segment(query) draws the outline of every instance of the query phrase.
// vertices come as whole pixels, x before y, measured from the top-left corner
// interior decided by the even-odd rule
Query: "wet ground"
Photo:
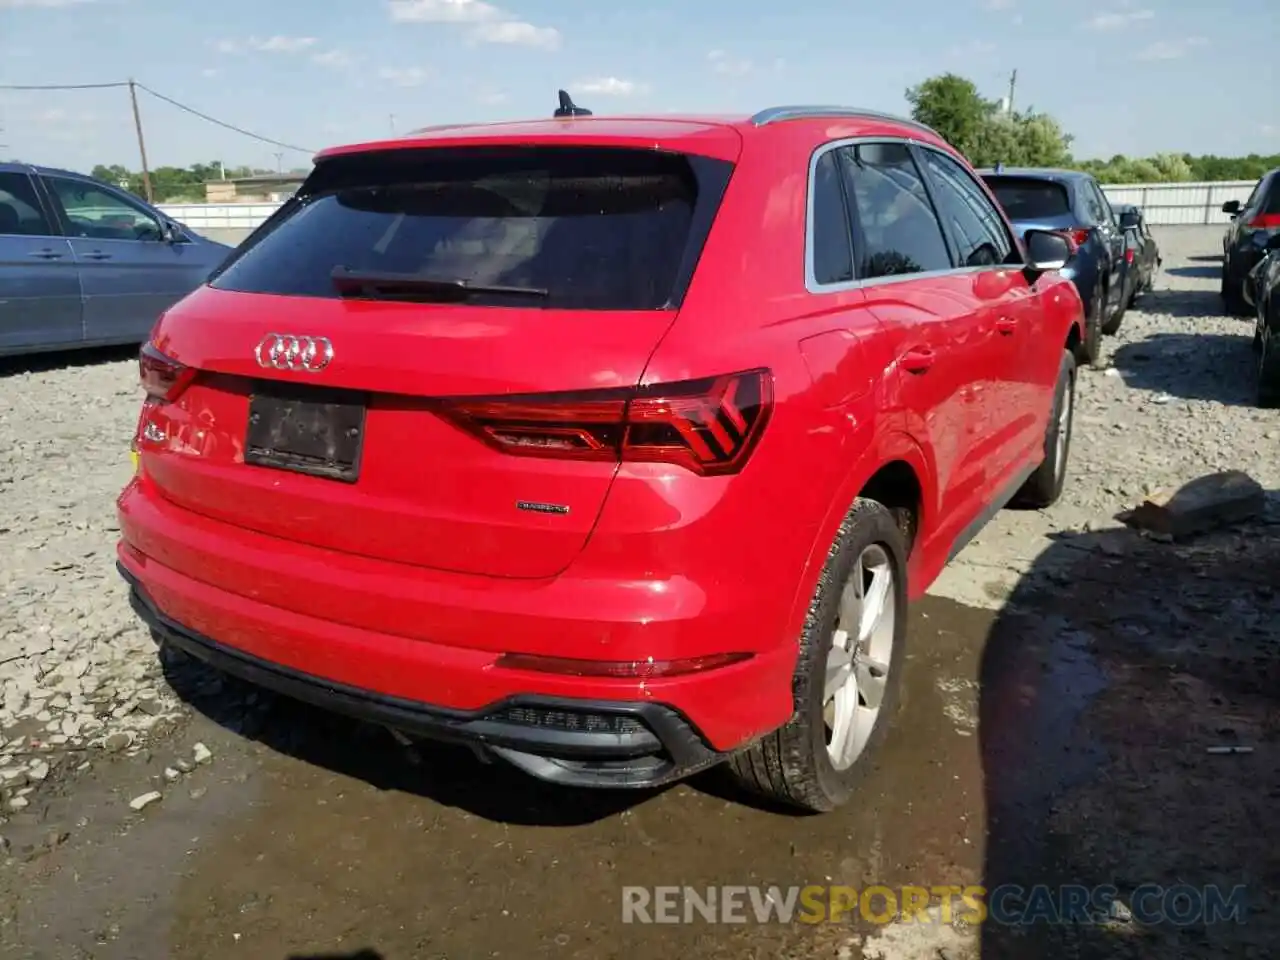
[[[1268,513],[1241,527],[1178,544],[1150,541],[1103,519],[1080,525],[1057,514],[1006,513],[962,557],[944,588],[913,608],[903,713],[863,794],[846,811],[804,818],[754,805],[713,772],[660,793],[608,794],[552,789],[454,748],[402,745],[384,730],[359,726],[226,680],[184,657],[156,658],[156,667],[191,710],[170,732],[156,731],[138,756],[78,750],[49,754],[52,770],[28,806],[0,825],[0,957],[31,960],[214,958],[372,960],[516,958],[987,960],[1028,957],[1272,957],[1280,950],[1280,751],[1280,513],[1274,496]],[[983,925],[956,899],[953,925],[936,908],[928,923],[876,923],[857,908],[835,922],[757,922],[748,896],[745,923],[623,923],[624,888],[725,886],[927,888],[981,886],[1004,892]],[[1064,906],[1062,886],[1083,889],[1106,914],[1057,924],[1043,918]],[[1244,910],[1233,920],[1211,922],[1187,899],[1213,885]],[[128,803],[154,788],[164,798],[135,813]],[[963,605],[947,597],[986,593],[986,603]],[[1014,563],[1002,551],[1010,543],[1031,557]],[[1079,498],[1062,507],[1096,517]],[[1056,891],[1053,903],[1038,898],[1037,885]],[[1151,893],[1180,888],[1182,900]],[[1132,442],[1160,445],[1157,433]],[[880,896],[862,905],[882,912]]]

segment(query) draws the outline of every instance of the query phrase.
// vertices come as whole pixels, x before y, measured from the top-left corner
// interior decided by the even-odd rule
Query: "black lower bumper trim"
[[[711,748],[688,720],[672,707],[652,702],[596,701],[525,695],[505,699],[477,711],[459,711],[361,689],[290,669],[231,648],[166,618],[128,569],[117,566],[130,587],[130,604],[159,639],[224,672],[283,695],[361,720],[390,727],[412,736],[470,745],[499,756],[539,779],[572,786],[645,788],[673,781],[719,762],[726,756]]]

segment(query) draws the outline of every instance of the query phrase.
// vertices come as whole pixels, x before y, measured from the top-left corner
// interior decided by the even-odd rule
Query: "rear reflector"
[[[1248,227],[1256,229],[1271,229],[1280,228],[1280,214],[1265,213],[1259,215],[1249,222]]]
[[[197,371],[180,363],[163,353],[149,341],[141,348],[139,356],[139,368],[141,384],[149,399],[161,402],[171,402],[177,398],[195,377]]]
[[[772,406],[772,380],[767,369],[636,389],[498,398],[444,400],[441,414],[495,448],[509,454],[573,459],[671,463],[705,476],[739,471],[763,431]]]
[[[495,667],[572,676],[623,679],[649,679],[684,675],[727,666],[750,659],[753,654],[740,652],[715,654],[698,657],[664,661],[651,659],[636,661],[598,661],[541,656],[528,654],[505,654],[498,658]]]

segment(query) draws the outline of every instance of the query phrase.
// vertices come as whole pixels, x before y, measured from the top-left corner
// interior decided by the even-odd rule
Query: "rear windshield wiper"
[[[377,271],[365,271],[339,265],[332,270],[331,279],[338,292],[344,296],[361,296],[383,299],[463,300],[473,295],[503,295],[545,298],[549,296],[547,288],[476,283],[466,279],[445,279],[425,277],[420,275]]]

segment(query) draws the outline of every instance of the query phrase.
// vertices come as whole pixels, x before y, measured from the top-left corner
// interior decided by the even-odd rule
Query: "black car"
[[[1268,240],[1261,259],[1247,277],[1243,289],[1244,300],[1253,306],[1256,318],[1253,345],[1258,357],[1258,405],[1264,407],[1280,407],[1280,233],[1275,233]]]
[[[1155,277],[1163,263],[1157,242],[1151,232],[1140,209],[1132,204],[1115,204],[1113,208],[1117,216],[1125,225],[1124,229],[1126,240],[1125,258],[1127,266],[1125,274],[1125,303],[1130,307],[1138,297],[1152,289]]]
[[[1238,201],[1229,201],[1223,204],[1222,211],[1231,215],[1232,220],[1224,236],[1224,253],[1221,281],[1221,292],[1226,311],[1230,314],[1246,313],[1248,304],[1244,296],[1244,280],[1263,257],[1270,238],[1280,232],[1280,168],[1276,168],[1266,174],[1258,181],[1248,199],[1242,204]]]

